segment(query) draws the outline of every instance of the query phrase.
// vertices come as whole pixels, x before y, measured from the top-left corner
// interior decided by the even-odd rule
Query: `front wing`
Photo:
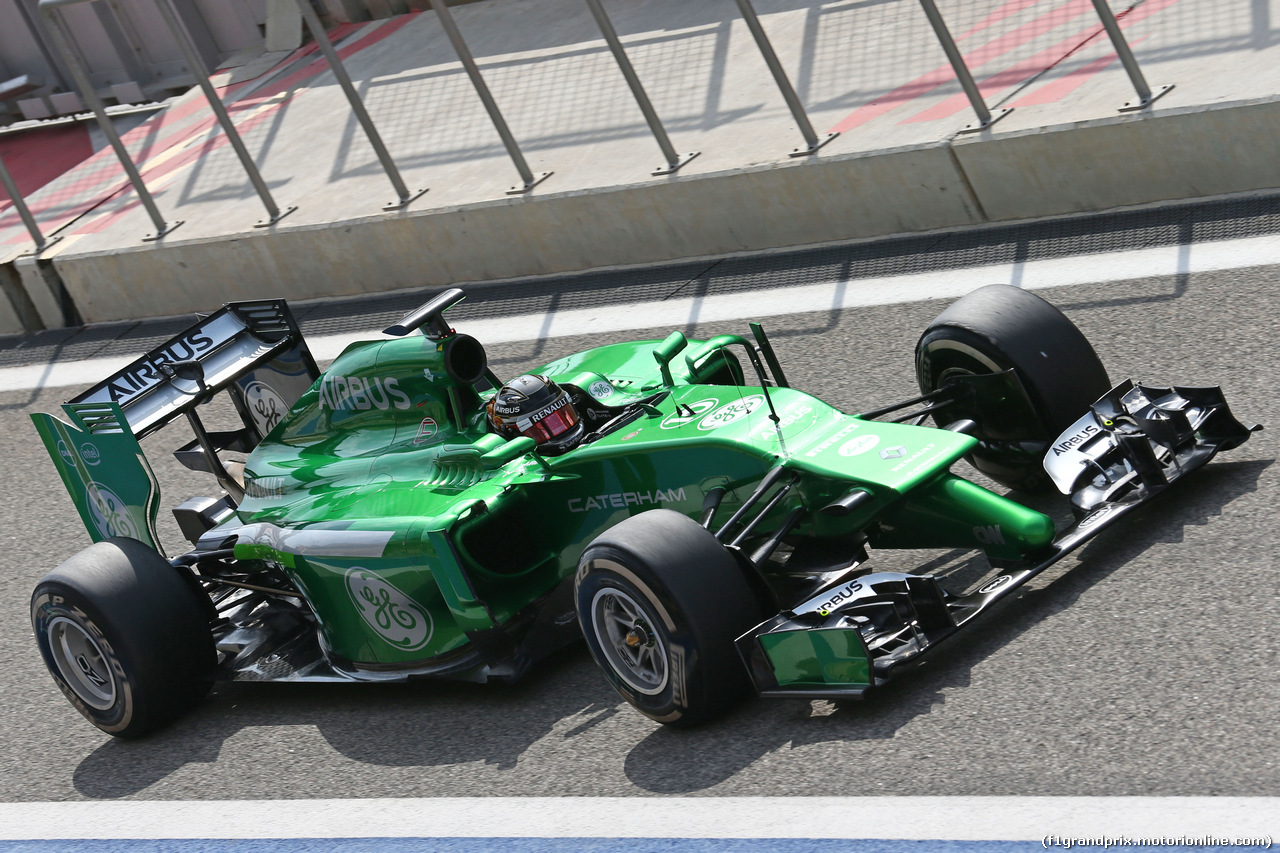
[[[887,682],[901,667],[929,653],[1032,578],[1126,515],[1209,461],[1217,452],[1237,447],[1262,426],[1245,426],[1235,419],[1218,388],[1153,387],[1126,381],[1112,389],[1052,445],[1044,465],[1057,486],[1070,496],[1077,520],[1060,532],[1044,550],[1016,561],[993,561],[994,575],[973,592],[957,596],[946,591],[935,576],[900,573],[859,574],[856,563],[835,585],[749,630],[735,643],[761,696],[809,698],[861,698],[869,689]]]

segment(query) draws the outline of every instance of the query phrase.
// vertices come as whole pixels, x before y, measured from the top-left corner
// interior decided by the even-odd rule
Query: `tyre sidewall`
[[[126,737],[139,717],[135,696],[136,667],[121,652],[102,628],[103,621],[88,602],[74,590],[57,583],[45,583],[38,586],[32,600],[32,621],[37,642],[46,664],[57,685],[75,709],[104,732]],[[66,618],[80,626],[95,642],[101,650],[115,683],[115,701],[105,710],[92,707],[84,701],[63,675],[50,646],[49,625],[59,617]]]
[[[578,584],[579,615],[589,649],[610,683],[619,694],[638,710],[658,722],[669,723],[678,721],[689,712],[688,662],[696,663],[696,644],[687,630],[680,630],[680,626],[687,625],[678,612],[673,615],[666,590],[642,579],[634,572],[622,565],[617,556],[600,549],[583,562]],[[661,692],[654,694],[641,693],[630,686],[611,666],[597,636],[591,603],[599,592],[608,589],[617,589],[629,595],[647,611],[651,621],[650,629],[659,635],[667,650],[667,683]]]
[[[962,353],[976,365],[1015,369],[1049,441],[1077,420],[1095,402],[1111,388],[1106,371],[1086,337],[1059,309],[1035,294],[1009,285],[989,285],[967,294],[943,311],[924,331],[917,346],[917,373],[923,394],[935,389],[927,386],[929,378],[936,382],[941,371],[929,365],[936,359],[945,361],[951,353]],[[938,345],[944,340],[955,342],[961,348],[948,350]]]
[[[917,373],[923,393],[930,393],[946,384],[945,374],[956,371],[977,375],[1002,372],[1017,367],[1007,356],[993,349],[989,342],[967,330],[945,327],[929,330],[920,340],[917,350]],[[963,417],[972,417],[979,422],[983,432],[997,438],[1030,439],[1047,441],[1058,434],[1050,435],[1050,427],[1043,423],[1042,408],[1030,389],[1023,384],[1031,410],[1026,414],[1033,420],[1029,421],[1012,413],[964,412]]]
[[[98,542],[62,563],[38,584],[31,599],[32,626],[51,676],[76,709],[101,730],[121,738],[137,738],[165,725],[200,701],[212,687],[217,657],[209,627],[208,604],[174,566],[145,544],[133,539],[115,538]],[[98,710],[78,695],[59,668],[49,633],[49,625],[60,616],[70,620],[97,644],[116,683],[116,697],[110,707]]]
[[[980,441],[965,457],[975,468],[1005,486],[1029,492],[1043,490],[1050,482],[1042,466],[1042,451],[1023,455],[1011,453],[1008,448],[1014,443],[1034,443],[1045,450],[1053,437],[1043,423],[1041,415],[1028,392],[1029,411],[1019,412],[1026,404],[1003,410],[951,411],[946,418],[933,417],[940,428],[955,420],[971,418],[979,424],[975,436]],[[978,375],[1006,370],[1014,366],[999,353],[992,352],[986,341],[964,330],[944,328],[932,330],[922,337],[917,352],[917,371],[922,389],[927,393],[946,383],[941,377],[950,370],[959,370]],[[944,341],[948,346],[937,346]]]
[[[761,606],[735,558],[698,523],[670,510],[656,509],[635,516],[606,532],[584,551],[575,581],[575,594],[579,619],[590,650],[613,687],[641,713],[667,725],[692,726],[721,714],[752,692],[751,680],[734,644],[736,638],[762,620]],[[593,601],[600,590],[611,587],[624,591],[645,609],[653,630],[667,647],[668,684],[660,693],[649,695],[636,691],[612,669],[595,630]]]
[[[979,470],[1006,486],[1027,491],[1048,490],[1052,484],[1043,468],[1042,458],[1050,443],[1111,388],[1106,372],[1088,340],[1060,310],[1036,295],[1007,285],[991,285],[969,293],[943,311],[923,332],[916,348],[916,371],[921,393],[928,394],[945,385],[948,371],[983,374],[1014,370],[1026,400],[1009,398],[998,405],[967,411],[965,405],[950,407],[942,419],[934,417],[939,426],[969,417],[979,425],[975,435],[980,443],[965,457]]]

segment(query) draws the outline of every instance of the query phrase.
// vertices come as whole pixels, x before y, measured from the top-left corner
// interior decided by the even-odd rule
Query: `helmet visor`
[[[529,419],[520,419],[517,424],[519,430],[522,435],[532,438],[540,444],[561,435],[575,427],[580,422],[576,411],[572,405],[565,405],[560,408],[546,414],[536,421]]]

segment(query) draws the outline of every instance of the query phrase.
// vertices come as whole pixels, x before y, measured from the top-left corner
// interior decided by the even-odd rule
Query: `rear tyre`
[[[589,649],[616,691],[641,713],[661,723],[683,727],[696,725],[722,714],[751,692],[751,682],[733,641],[762,620],[761,607],[735,558],[704,528],[677,512],[659,509],[628,518],[596,539],[581,556],[575,586],[577,610]]]
[[[1051,485],[1041,463],[1049,444],[1111,388],[1106,371],[1087,339],[1062,312],[1039,296],[1009,285],[990,285],[968,294],[949,306],[926,328],[916,347],[916,374],[922,393],[931,393],[957,377],[1014,370],[1025,393],[958,403],[934,418],[941,427],[966,418],[977,422],[976,436],[980,443],[967,458],[974,466],[1005,486],[1033,492]]]
[[[32,621],[36,639],[51,675],[71,704],[100,730],[125,739],[139,737],[167,724],[203,699],[212,683],[216,661],[207,608],[198,591],[155,551],[134,539],[116,538],[96,543],[63,563],[36,586],[32,599]]]

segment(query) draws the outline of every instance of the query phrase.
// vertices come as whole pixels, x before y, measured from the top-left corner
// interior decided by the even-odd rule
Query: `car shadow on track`
[[[663,794],[684,794],[703,791],[725,782],[774,752],[816,745],[892,740],[903,727],[930,713],[970,685],[971,671],[1042,622],[1071,607],[1080,596],[1115,573],[1145,550],[1161,543],[1181,543],[1188,528],[1210,524],[1233,500],[1257,490],[1260,478],[1274,460],[1215,463],[1194,477],[1195,492],[1186,484],[1106,530],[1075,555],[1077,562],[1057,574],[1048,569],[1049,582],[1029,585],[986,616],[967,634],[961,634],[916,668],[878,690],[864,701],[826,702],[787,700],[751,702],[716,723],[689,732],[660,727],[629,752],[625,768],[627,778],[642,790]],[[817,790],[789,787],[788,795],[830,795],[841,787],[824,774]]]
[[[138,741],[107,740],[78,764],[72,778],[76,790],[87,797],[106,799],[128,797],[163,782],[197,764],[239,763],[240,769],[196,770],[197,777],[225,779],[220,796],[244,796],[242,788],[271,787],[272,796],[352,796],[353,770],[345,784],[306,768],[334,767],[332,754],[375,768],[428,768],[481,763],[509,771],[534,744],[555,730],[569,737],[583,732],[615,714],[620,700],[600,675],[583,644],[576,644],[539,663],[515,685],[425,681],[402,684],[273,684],[235,683],[219,685],[204,703],[170,727]],[[233,757],[251,743],[249,762]]]

